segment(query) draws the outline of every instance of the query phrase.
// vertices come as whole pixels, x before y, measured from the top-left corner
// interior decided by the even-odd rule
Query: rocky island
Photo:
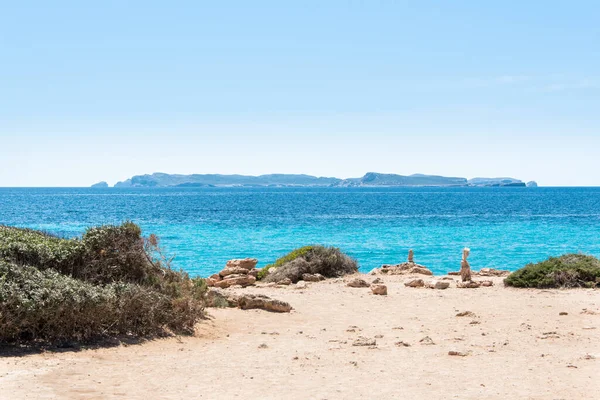
[[[435,175],[416,174],[410,175],[386,174],[374,172],[368,172],[363,177],[343,179],[332,177],[319,177],[301,174],[272,174],[256,176],[209,174],[193,174],[189,175],[158,173],[134,176],[129,179],[117,183],[114,187],[121,188],[181,187],[424,187],[428,186],[437,187],[537,187],[535,182],[526,183],[518,179],[512,178],[477,178],[469,179],[461,177],[447,177]],[[97,185],[106,184],[102,182],[93,186],[102,187]]]

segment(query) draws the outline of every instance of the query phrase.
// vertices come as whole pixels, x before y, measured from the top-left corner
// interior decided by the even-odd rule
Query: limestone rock
[[[480,281],[481,286],[485,287],[489,287],[493,286],[493,281],[489,280],[483,280],[485,281]]]
[[[348,287],[358,288],[369,287],[369,284],[364,280],[359,278],[355,278],[350,281],[347,284]]]
[[[410,287],[424,287],[424,281],[421,279],[413,279],[409,281],[404,283],[405,286]]]
[[[246,268],[234,267],[226,267],[226,268],[219,272],[219,276],[223,278],[224,278],[231,275],[245,275],[249,273],[249,270],[245,269]]]
[[[457,288],[478,288],[482,285],[478,282],[474,281],[468,281],[464,282],[458,282],[457,284]]]
[[[371,290],[374,295],[387,295],[387,287],[386,285],[378,284],[374,284],[376,285],[371,285]]]
[[[489,277],[491,276],[500,277],[504,277],[509,276],[511,272],[507,270],[499,270],[491,268],[482,268],[481,270],[477,272],[473,272],[474,275],[479,276]]]
[[[383,265],[382,267],[374,269],[369,273],[372,275],[401,275],[414,274],[433,275],[432,271],[426,267],[422,265],[417,264],[413,262],[405,262],[400,264],[394,265]]]
[[[302,275],[302,280],[309,282],[318,282],[324,280],[325,278],[324,276],[318,273],[312,274],[306,273]]]
[[[258,278],[258,274],[259,270],[255,268],[254,268],[249,271],[248,270],[248,275],[250,275],[256,278]]]
[[[442,289],[440,290],[446,289],[448,288],[450,284],[448,281],[439,280],[435,280],[433,281],[425,283],[427,288],[436,289]]]
[[[243,287],[252,285],[256,282],[256,278],[252,276],[248,275],[230,275],[220,281],[214,283],[215,287],[223,288],[227,288],[234,285],[239,285]]]
[[[279,285],[283,285],[287,286],[291,284],[292,284],[292,282],[290,278],[285,278],[275,284]]]
[[[457,351],[450,351],[449,350],[448,355],[453,356],[459,356],[463,357],[468,356],[468,354],[467,352]]]
[[[238,307],[244,310],[251,309],[261,309],[272,312],[280,312],[278,313],[290,312],[292,308],[290,304],[286,302],[274,299],[264,295],[259,295],[245,294],[238,297]]]
[[[373,284],[382,284],[383,282],[383,280],[381,278],[377,278],[373,280],[372,283]]]
[[[227,261],[226,266],[226,268],[242,268],[248,271],[256,267],[258,260],[254,258],[247,258],[243,259],[234,259]]]
[[[410,263],[414,263],[414,253],[412,249],[410,249],[408,253],[408,262]]]

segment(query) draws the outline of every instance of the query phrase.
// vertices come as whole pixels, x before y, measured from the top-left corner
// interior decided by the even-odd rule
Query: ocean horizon
[[[0,188],[0,224],[38,229],[65,237],[78,237],[87,227],[104,224],[118,224],[128,219],[139,224],[146,234],[157,233],[167,254],[174,256],[173,267],[184,269],[193,276],[207,276],[220,270],[229,258],[258,257],[260,268],[299,246],[321,244],[339,247],[358,260],[361,273],[383,265],[404,262],[409,248],[415,251],[415,261],[428,267],[436,274],[459,270],[462,248],[471,248],[470,262],[474,269],[491,268],[515,270],[529,263],[568,252],[578,252],[600,256],[600,187],[487,188],[396,187],[392,188],[168,188],[146,189],[36,188]]]

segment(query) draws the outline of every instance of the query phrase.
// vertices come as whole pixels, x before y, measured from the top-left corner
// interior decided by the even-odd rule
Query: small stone
[[[290,278],[285,278],[277,282],[277,285],[286,285],[286,286],[291,284],[292,282]]]
[[[448,355],[453,356],[459,356],[464,357],[468,355],[468,353],[467,352],[455,351],[450,351],[449,350]]]
[[[372,283],[373,284],[382,284],[383,282],[383,280],[381,278],[377,278],[373,280]]]
[[[348,282],[347,285],[348,287],[359,288],[369,287],[369,284],[364,280],[359,278],[355,278]]]
[[[476,316],[473,312],[469,311],[464,311],[456,314],[457,317],[466,317],[464,316],[471,317],[476,317]]]
[[[268,345],[265,343],[263,343],[259,345],[258,348],[260,349],[264,349],[268,348]]]
[[[432,339],[428,336],[427,336],[423,338],[419,341],[422,345],[435,345],[435,344]]]
[[[301,280],[297,282],[295,286],[296,289],[306,289],[308,286],[306,282]]]
[[[489,287],[493,286],[493,281],[489,280],[484,280],[479,282],[482,287]]]
[[[355,340],[353,344],[353,346],[376,346],[376,340],[374,339],[369,338],[360,336],[360,337]]]
[[[377,284],[375,285],[371,285],[371,290],[374,295],[387,295],[387,285]]]
[[[313,274],[306,273],[302,275],[302,280],[309,282],[318,282],[323,280],[326,278],[322,275],[317,273],[315,274]]]
[[[403,284],[407,287],[424,287],[424,281],[421,279],[413,279],[409,281]]]
[[[562,311],[564,312],[559,312],[559,316],[564,316],[568,315],[568,312],[566,312]]]
[[[412,346],[410,344],[403,341],[399,341],[394,344],[398,347],[408,347]]]

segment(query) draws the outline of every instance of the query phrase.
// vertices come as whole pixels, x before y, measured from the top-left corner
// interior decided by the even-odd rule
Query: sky
[[[600,1],[386,1],[311,1],[100,1],[0,1],[0,187],[25,186],[87,186],[101,180],[112,184],[135,175],[155,172],[245,174],[298,173],[345,178],[358,177],[369,171],[403,174],[421,173],[472,178],[509,176],[547,186],[600,186]]]

